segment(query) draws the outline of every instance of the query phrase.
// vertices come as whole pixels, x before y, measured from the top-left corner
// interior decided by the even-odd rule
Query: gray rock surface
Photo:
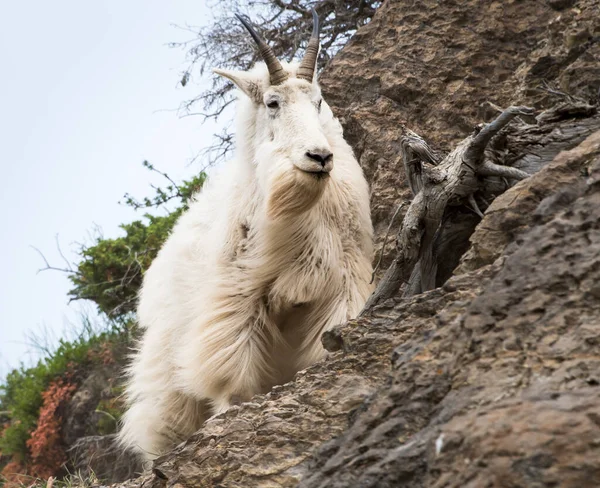
[[[565,165],[577,158],[581,176],[568,189],[558,188],[538,205],[531,223],[493,263],[451,278],[443,287],[408,300],[392,299],[375,308],[372,314],[329,331],[323,339],[332,356],[301,373],[292,382],[209,420],[203,429],[155,463],[153,473],[125,486],[190,486],[417,487],[542,486],[589,487],[600,485],[600,376],[600,131],[554,162]],[[555,197],[567,191],[569,199]]]
[[[588,101],[597,102],[600,85],[599,0],[580,0],[568,2],[535,1],[504,1],[482,2],[476,0],[411,2],[402,0],[386,0],[370,23],[360,29],[343,50],[334,58],[321,77],[324,95],[343,123],[346,135],[370,181],[372,190],[372,214],[379,245],[397,204],[410,199],[399,151],[402,125],[408,127],[442,150],[450,151],[480,123],[490,121],[497,113],[493,106],[527,105],[540,109],[547,109],[561,99],[538,88],[545,83]],[[573,148],[584,137],[560,148],[544,160],[549,163],[559,150]]]
[[[68,452],[73,472],[78,474],[81,479],[88,479],[94,477],[100,480],[112,480],[112,482],[124,481],[140,474],[143,470],[142,465],[134,455],[124,451],[117,445],[116,435],[109,435],[87,436],[77,439],[70,448]]]
[[[600,444],[592,440],[600,434],[599,412],[600,330],[600,131],[562,159],[577,158],[590,174],[583,185],[575,184],[570,203],[553,197],[539,206],[531,229],[519,236],[495,263],[448,281],[441,292],[452,292],[467,280],[472,297],[440,309],[432,320],[435,330],[419,350],[415,337],[394,350],[390,388],[381,392],[356,419],[345,434],[320,449],[314,457],[302,486],[415,486],[600,486]],[[559,452],[567,445],[582,446],[567,452]],[[458,315],[447,310],[459,308]]]

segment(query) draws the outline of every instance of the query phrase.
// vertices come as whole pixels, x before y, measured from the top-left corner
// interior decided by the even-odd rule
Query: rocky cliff
[[[502,108],[517,104],[551,112],[506,131],[502,149],[505,160],[534,174],[493,200],[482,218],[464,214],[474,234],[452,277],[441,287],[409,299],[395,297],[379,305],[364,316],[328,332],[322,340],[330,357],[297,375],[294,381],[215,417],[186,442],[155,462],[150,473],[124,486],[323,487],[461,487],[600,486],[600,148],[600,119],[595,110],[600,82],[600,2],[593,0],[415,2],[386,0],[375,16],[335,58],[322,75],[324,94],[344,123],[346,134],[371,182],[373,216],[380,242],[397,203],[411,199],[398,151],[403,127],[410,128],[441,149],[448,150]]]

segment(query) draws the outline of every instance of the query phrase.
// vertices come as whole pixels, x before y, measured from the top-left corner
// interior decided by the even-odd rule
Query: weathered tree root
[[[438,264],[436,251],[439,247],[440,240],[451,240],[451,236],[441,234],[451,231],[443,225],[448,206],[467,205],[480,217],[484,217],[474,197],[475,192],[482,189],[482,176],[496,176],[513,180],[522,180],[529,174],[519,169],[496,164],[486,159],[485,152],[491,140],[518,115],[533,116],[533,108],[512,106],[506,109],[493,121],[461,142],[455,150],[442,159],[420,136],[411,131],[402,139],[401,153],[409,184],[414,197],[405,215],[401,229],[396,240],[397,255],[365,306],[361,315],[378,303],[395,295],[403,283],[407,283],[403,296],[411,296],[435,288]]]

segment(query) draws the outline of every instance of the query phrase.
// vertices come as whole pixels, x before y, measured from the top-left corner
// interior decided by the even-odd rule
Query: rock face
[[[410,198],[399,153],[402,125],[406,126],[446,152],[470,133],[477,124],[491,120],[497,113],[490,106],[526,105],[545,109],[556,101],[556,97],[537,88],[547,82],[587,101],[596,102],[600,85],[600,23],[598,19],[599,0],[521,2],[514,0],[483,2],[473,0],[440,2],[432,0],[418,2],[387,0],[380,8],[371,22],[359,30],[340,54],[333,59],[321,78],[325,98],[343,122],[346,135],[371,182],[373,221],[379,238],[383,235],[396,205]],[[575,147],[579,139],[566,148]]]
[[[73,443],[68,451],[72,472],[78,473],[81,478],[86,479],[94,477],[100,480],[111,480],[115,482],[129,479],[140,474],[143,470],[142,463],[132,454],[124,451],[117,443],[116,434],[102,435],[80,437]]]
[[[320,449],[307,472],[315,473],[303,481],[302,486],[448,486],[598,486],[600,482],[600,445],[592,439],[600,434],[600,376],[600,159],[600,131],[562,160],[577,159],[584,172],[592,172],[585,183],[571,186],[571,202],[551,196],[538,206],[532,229],[518,237],[495,263],[449,281],[439,293],[450,293],[468,281],[472,299],[456,301],[440,309],[432,319],[436,329],[419,349],[417,336],[395,349],[392,359],[391,382],[356,419],[345,434]]]
[[[122,366],[127,350],[126,344],[116,344],[102,363],[96,364],[88,370],[78,373],[84,377],[66,406],[62,428],[62,440],[67,447],[68,461],[66,468],[69,473],[77,473],[82,479],[95,478],[105,481],[117,482],[126,480],[140,474],[143,470],[141,463],[133,453],[125,452],[116,444],[117,419],[111,412],[118,415],[122,410],[119,404],[119,399],[122,389]]]
[[[550,167],[540,170],[540,178],[560,165],[571,166],[576,177],[572,185],[554,190],[536,208],[529,228],[518,235],[493,263],[451,278],[443,287],[408,300],[393,299],[375,308],[371,315],[329,331],[322,341],[331,352],[330,358],[298,374],[294,381],[209,420],[204,428],[179,447],[155,462],[154,473],[128,486],[245,486],[361,487],[600,486],[600,289],[600,131],[572,151],[560,155]],[[518,186],[508,191],[516,197],[522,189]]]
[[[109,368],[105,367],[91,372],[90,372],[75,393],[69,402],[66,411],[62,429],[62,434],[65,444],[71,446],[79,439],[85,436],[95,435],[99,434],[98,428],[100,413],[95,410],[102,397],[103,390],[107,389],[107,385],[109,385],[113,376],[116,376],[115,368]]]
[[[516,236],[531,226],[537,216],[534,212],[541,201],[552,195],[541,208],[540,213],[547,206],[558,200],[568,205],[575,197],[578,186],[583,184],[581,173],[586,170],[582,166],[581,150],[586,151],[588,147],[586,143],[577,151],[564,152],[560,154],[540,172],[521,182],[517,186],[497,197],[487,210],[484,218],[471,237],[471,247],[463,257],[456,273],[466,272],[491,263],[499,257]]]
[[[517,154],[538,173],[511,188],[493,202],[471,237],[472,245],[445,286],[409,299],[393,298],[376,307],[367,315],[327,332],[322,341],[331,356],[297,375],[293,381],[209,420],[200,432],[155,462],[151,473],[120,486],[325,487],[600,487],[600,166],[600,119],[592,106],[586,113],[562,114],[549,133],[539,133],[535,143],[520,146],[508,137],[506,152],[525,146],[527,155]],[[325,96],[343,121],[347,135],[371,181],[374,223],[381,238],[397,203],[410,197],[397,151],[403,124],[448,151],[479,123],[495,116],[494,106],[530,105],[542,110],[565,99],[537,88],[545,82],[594,104],[600,84],[600,5],[597,0],[520,2],[432,1],[412,2],[386,0],[371,23],[360,29],[321,77]]]

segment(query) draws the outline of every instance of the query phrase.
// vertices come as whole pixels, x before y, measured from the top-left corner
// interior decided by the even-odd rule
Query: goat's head
[[[319,180],[325,180],[333,166],[333,154],[323,128],[324,117],[331,117],[331,112],[322,100],[320,89],[316,81],[316,64],[319,47],[319,19],[313,8],[313,31],[304,57],[300,64],[281,63],[275,56],[272,50],[258,34],[247,20],[238,15],[239,19],[257,44],[266,67],[261,66],[246,72],[215,69],[214,72],[231,80],[252,102],[254,107],[252,124],[254,144],[258,163],[275,160]],[[269,168],[258,168],[259,171],[269,172]],[[322,115],[325,110],[328,114]]]

